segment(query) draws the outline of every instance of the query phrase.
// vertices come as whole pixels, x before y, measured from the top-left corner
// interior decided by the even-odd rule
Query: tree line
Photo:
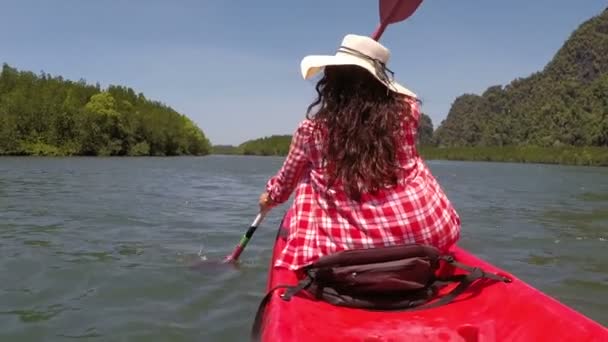
[[[37,75],[28,71],[19,71],[4,63],[0,75],[0,155],[36,155],[147,156],[202,155],[210,153],[211,145],[201,129],[188,118],[160,102],[147,99],[141,92],[137,94],[130,88],[113,85],[101,90],[99,84],[91,85],[82,80],[75,82],[43,73]]]
[[[217,145],[213,146],[213,154],[242,155],[278,156],[283,156],[288,153],[292,138],[292,135],[272,135],[270,136],[249,140],[237,146],[227,145]],[[419,122],[418,135],[418,145],[427,145],[432,143],[433,128],[432,119],[423,113]]]

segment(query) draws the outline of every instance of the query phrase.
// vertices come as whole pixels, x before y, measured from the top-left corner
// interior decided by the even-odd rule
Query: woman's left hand
[[[259,202],[260,212],[264,213],[268,212],[271,208],[272,202],[272,200],[267,192],[265,192],[260,195]]]

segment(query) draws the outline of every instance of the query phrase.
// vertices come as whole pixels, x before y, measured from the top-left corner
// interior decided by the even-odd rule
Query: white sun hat
[[[385,47],[370,37],[351,34],[349,34],[344,37],[341,45],[334,55],[313,55],[304,57],[301,63],[301,71],[304,79],[310,79],[325,67],[335,65],[355,65],[363,68],[370,72],[373,76],[390,89],[398,93],[417,98],[416,94],[410,90],[396,82],[392,78],[392,71],[385,66],[390,58],[390,51]],[[387,71],[391,76],[387,75]]]

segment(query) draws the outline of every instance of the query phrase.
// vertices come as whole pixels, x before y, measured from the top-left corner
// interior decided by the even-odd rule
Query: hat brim
[[[418,97],[415,93],[395,81],[386,82],[379,78],[372,63],[355,56],[344,54],[340,54],[338,55],[318,55],[306,56],[301,62],[301,72],[304,79],[310,79],[320,72],[325,66],[351,65],[355,65],[364,68],[377,79],[391,90],[401,94],[416,98]]]

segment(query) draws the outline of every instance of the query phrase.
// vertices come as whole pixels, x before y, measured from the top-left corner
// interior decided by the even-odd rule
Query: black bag
[[[415,310],[426,309],[447,304],[463,292],[476,280],[485,278],[508,283],[510,279],[459,263],[450,255],[444,255],[436,248],[428,245],[413,244],[376,248],[347,250],[323,257],[303,269],[306,275],[296,286],[283,285],[275,287],[264,297],[258,309],[252,330],[252,337],[259,337],[264,310],[275,289],[287,288],[280,298],[288,301],[300,291],[306,291],[318,299],[335,305],[372,310]],[[464,270],[469,273],[441,278],[436,275],[442,261]],[[434,302],[428,303],[435,298],[439,289],[452,282],[459,283],[454,289]]]

